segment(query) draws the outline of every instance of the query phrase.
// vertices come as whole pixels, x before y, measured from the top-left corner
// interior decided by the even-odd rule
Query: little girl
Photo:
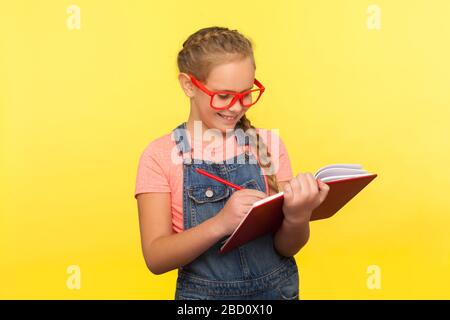
[[[220,27],[211,27],[198,30],[187,39],[178,55],[179,81],[184,92],[190,99],[190,115],[186,122],[179,125],[171,132],[151,142],[144,151],[139,162],[135,194],[138,204],[142,248],[147,267],[157,275],[178,268],[175,299],[299,299],[299,278],[297,265],[293,256],[305,245],[309,238],[309,222],[312,211],[326,198],[329,188],[325,183],[315,180],[311,173],[292,175],[289,158],[281,139],[267,130],[255,129],[244,113],[259,100],[265,88],[255,77],[255,62],[251,42],[238,31]],[[262,236],[225,254],[218,253],[222,243],[235,229],[254,202],[282,190],[286,193],[283,207],[284,219],[280,227],[275,233]],[[237,191],[196,171],[198,167],[244,188]],[[212,140],[222,143],[208,144]]]

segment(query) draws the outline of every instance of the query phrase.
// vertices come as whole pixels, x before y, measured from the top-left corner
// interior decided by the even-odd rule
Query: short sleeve
[[[150,143],[147,147],[143,152],[139,160],[138,168],[137,172],[135,192],[134,197],[136,197],[139,193],[156,192],[170,192],[169,182],[168,179],[168,175],[163,168],[165,167],[162,162],[158,155],[159,151],[157,147],[154,143]]]
[[[286,148],[284,143],[280,137],[279,139],[280,150],[279,159],[279,164],[280,162],[279,169],[277,174],[277,180],[280,181],[288,181],[292,179],[293,178],[293,174],[290,160],[287,149]]]
[[[279,162],[279,166],[277,174],[276,172],[277,179],[279,182],[284,181],[288,181],[292,179],[293,177],[293,173],[292,171],[290,159],[285,145],[282,139],[278,136],[279,144],[279,157],[278,155]]]
[[[275,173],[276,177],[279,182],[292,180],[293,176],[290,159],[285,145],[283,141],[277,133],[273,130],[268,130],[260,129],[259,134],[263,136],[263,140],[266,144],[271,156],[271,167],[270,171]]]

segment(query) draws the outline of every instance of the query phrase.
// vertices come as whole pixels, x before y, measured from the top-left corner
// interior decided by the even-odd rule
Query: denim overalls
[[[284,257],[277,252],[273,244],[273,233],[256,239],[225,254],[221,254],[219,250],[227,236],[216,243],[190,263],[179,269],[176,287],[175,299],[293,299],[299,299],[299,277],[296,263],[294,257]],[[222,162],[204,161],[200,159],[192,159],[192,151],[186,133],[186,122],[174,129],[174,136],[179,154],[183,156],[183,222],[185,230],[194,227],[217,214],[224,206],[234,190],[223,184],[196,172],[195,168],[200,168],[240,186],[266,192],[266,187],[263,175],[254,155],[248,151],[248,139],[242,134],[235,134],[238,145],[246,147],[247,151],[230,159],[226,159]]]

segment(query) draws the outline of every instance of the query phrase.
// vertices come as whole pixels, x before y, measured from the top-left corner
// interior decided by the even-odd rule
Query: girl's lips
[[[228,122],[233,122],[237,120],[238,118],[238,116],[237,115],[233,116],[228,116],[218,113],[216,114],[224,120]]]

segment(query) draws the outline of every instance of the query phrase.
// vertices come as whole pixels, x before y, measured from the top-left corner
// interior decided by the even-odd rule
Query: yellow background
[[[379,175],[367,188],[330,220],[312,223],[310,242],[296,257],[300,270],[301,299],[338,299],[450,298],[450,181],[449,177],[450,147],[450,1],[390,1],[243,1],[212,2],[208,1],[0,1],[1,200],[0,235],[0,298],[113,299],[173,299],[177,271],[155,277],[147,270],[141,253],[136,201],[133,197],[138,160],[148,143],[187,119],[190,104],[177,83],[176,56],[184,40],[199,28],[215,25],[238,29],[254,42],[258,78],[268,88],[262,100],[248,115],[256,126],[279,129],[290,155],[294,172],[312,172],[329,163],[361,163],[366,169]],[[369,265],[378,265],[381,271],[381,289],[370,290],[366,285]],[[73,291],[66,286],[69,265],[78,265],[81,271],[81,288]],[[368,29],[368,6],[375,3],[381,10],[381,30]],[[67,28],[68,8],[73,3],[81,9],[81,30]]]

